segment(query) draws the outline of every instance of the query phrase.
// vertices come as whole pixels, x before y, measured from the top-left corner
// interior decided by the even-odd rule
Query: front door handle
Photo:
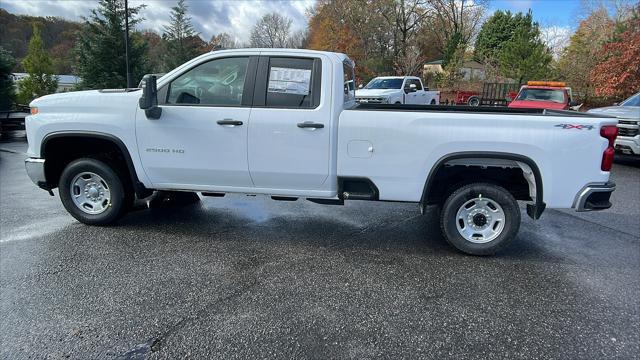
[[[243,122],[238,120],[226,119],[222,119],[224,120],[218,120],[217,123],[219,125],[223,125],[238,126],[243,125]]]
[[[299,124],[298,122],[297,127],[302,128],[310,128],[317,129],[324,128],[324,124],[320,123],[316,123],[308,121],[300,123]]]

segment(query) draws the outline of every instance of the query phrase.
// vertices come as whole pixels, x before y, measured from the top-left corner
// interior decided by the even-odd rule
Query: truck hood
[[[508,108],[533,108],[542,109],[559,110],[563,110],[567,109],[567,104],[548,101],[542,101],[520,100],[515,100],[508,104]]]
[[[608,106],[610,107],[605,107],[593,109],[589,110],[588,113],[598,114],[617,117],[620,118],[633,119],[640,120],[640,106]]]
[[[385,97],[397,94],[402,90],[398,89],[358,89],[360,90],[356,90],[356,97]]]
[[[29,105],[31,107],[38,107],[40,111],[63,112],[73,112],[77,113],[88,112],[107,111],[110,109],[129,108],[137,103],[142,93],[139,89],[126,89],[112,90],[97,90],[79,91],[59,93],[43,96],[32,101]]]

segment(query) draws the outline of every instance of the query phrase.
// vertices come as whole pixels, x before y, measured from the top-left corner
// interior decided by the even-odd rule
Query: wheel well
[[[62,172],[69,163],[77,159],[85,157],[95,158],[108,163],[120,174],[125,185],[130,189],[135,189],[138,193],[138,182],[129,153],[122,149],[114,140],[104,137],[74,134],[72,135],[51,137],[44,140],[41,151],[41,155],[45,160],[45,175],[48,185],[52,188],[57,187]]]
[[[501,186],[511,193],[518,200],[535,201],[538,193],[537,189],[538,185],[532,169],[528,164],[513,160],[494,158],[458,158],[442,162],[435,172],[430,175],[429,182],[423,195],[423,204],[442,204],[452,192],[464,185],[479,181],[491,183]]]

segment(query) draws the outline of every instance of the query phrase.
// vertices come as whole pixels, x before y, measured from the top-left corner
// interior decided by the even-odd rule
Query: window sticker
[[[268,92],[277,93],[281,93],[299,95],[308,95],[310,91],[311,70],[307,69],[298,69],[278,67],[271,67],[268,86]]]

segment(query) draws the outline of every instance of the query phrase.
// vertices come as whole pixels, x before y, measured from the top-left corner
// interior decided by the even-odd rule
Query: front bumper
[[[38,186],[46,190],[51,190],[47,183],[46,179],[44,166],[46,160],[38,158],[27,158],[25,161],[25,165],[26,171],[30,179]]]
[[[615,150],[627,154],[631,154],[640,155],[640,135],[636,135],[635,137],[624,137],[618,136],[615,141]]]
[[[589,184],[582,188],[580,192],[577,194],[572,207],[580,212],[585,211],[589,211],[604,210],[610,208],[612,205],[609,200],[612,192],[615,190],[615,183],[611,182],[595,184]]]

